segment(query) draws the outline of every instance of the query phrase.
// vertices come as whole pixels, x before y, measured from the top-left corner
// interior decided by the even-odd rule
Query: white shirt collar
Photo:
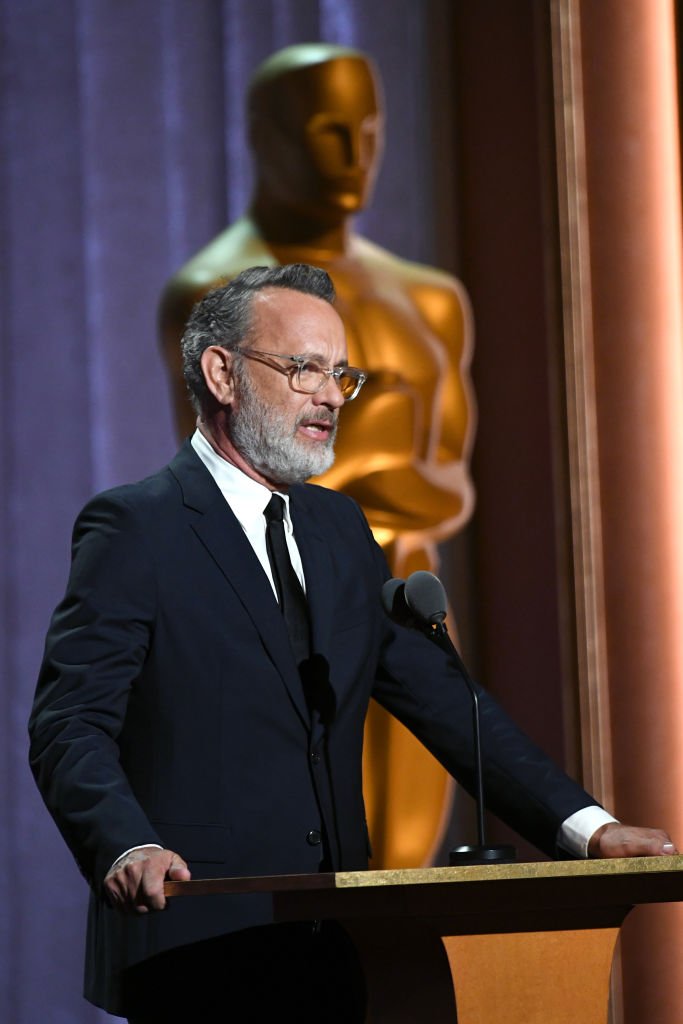
[[[191,445],[209,471],[245,532],[250,535],[256,521],[259,525],[259,529],[263,529],[260,518],[272,495],[272,491],[264,485],[253,479],[216,452],[198,428],[191,438]],[[288,533],[292,533],[288,494],[278,491],[285,501],[285,526]]]

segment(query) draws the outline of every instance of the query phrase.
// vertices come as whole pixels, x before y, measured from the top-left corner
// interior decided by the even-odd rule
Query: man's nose
[[[339,408],[344,404],[345,400],[338,381],[334,376],[330,375],[327,379],[325,386],[311,397],[315,405],[324,405],[331,408]]]

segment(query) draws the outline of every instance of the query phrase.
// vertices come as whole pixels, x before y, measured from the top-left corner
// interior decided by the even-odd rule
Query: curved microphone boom
[[[391,619],[401,625],[419,629],[441,648],[455,666],[467,686],[472,699],[474,745],[475,790],[477,807],[478,834],[479,844],[457,847],[449,852],[450,865],[515,861],[516,855],[514,847],[506,844],[491,846],[486,843],[484,814],[484,797],[479,704],[479,693],[450,638],[445,623],[447,612],[447,597],[442,582],[433,574],[426,571],[416,571],[405,581],[395,578],[389,580],[383,585],[381,597],[384,609]]]

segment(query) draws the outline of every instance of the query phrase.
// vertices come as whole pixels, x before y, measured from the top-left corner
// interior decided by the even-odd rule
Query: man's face
[[[363,208],[369,200],[376,176],[383,145],[383,120],[378,97],[378,85],[368,64],[360,58],[343,57],[301,69],[282,81],[275,114],[259,153],[261,171],[273,196],[304,213],[353,213]]]
[[[334,379],[329,378],[323,390],[312,395],[294,391],[282,369],[288,369],[291,364],[284,360],[237,357],[234,364],[236,393],[232,408],[230,432],[232,442],[244,460],[268,482],[283,485],[298,483],[325,472],[334,462],[334,444],[339,410],[344,400]],[[259,293],[254,299],[251,337],[243,347],[290,355],[303,355],[328,368],[347,361],[345,334],[341,320],[333,308],[322,300],[291,290],[272,288]]]

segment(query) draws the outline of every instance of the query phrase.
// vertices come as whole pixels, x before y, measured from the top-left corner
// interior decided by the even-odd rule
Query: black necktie
[[[266,522],[266,545],[281,610],[285,620],[296,662],[298,666],[310,656],[309,622],[305,595],[290,559],[285,536],[284,523],[284,499],[279,495],[274,493],[264,511]]]

